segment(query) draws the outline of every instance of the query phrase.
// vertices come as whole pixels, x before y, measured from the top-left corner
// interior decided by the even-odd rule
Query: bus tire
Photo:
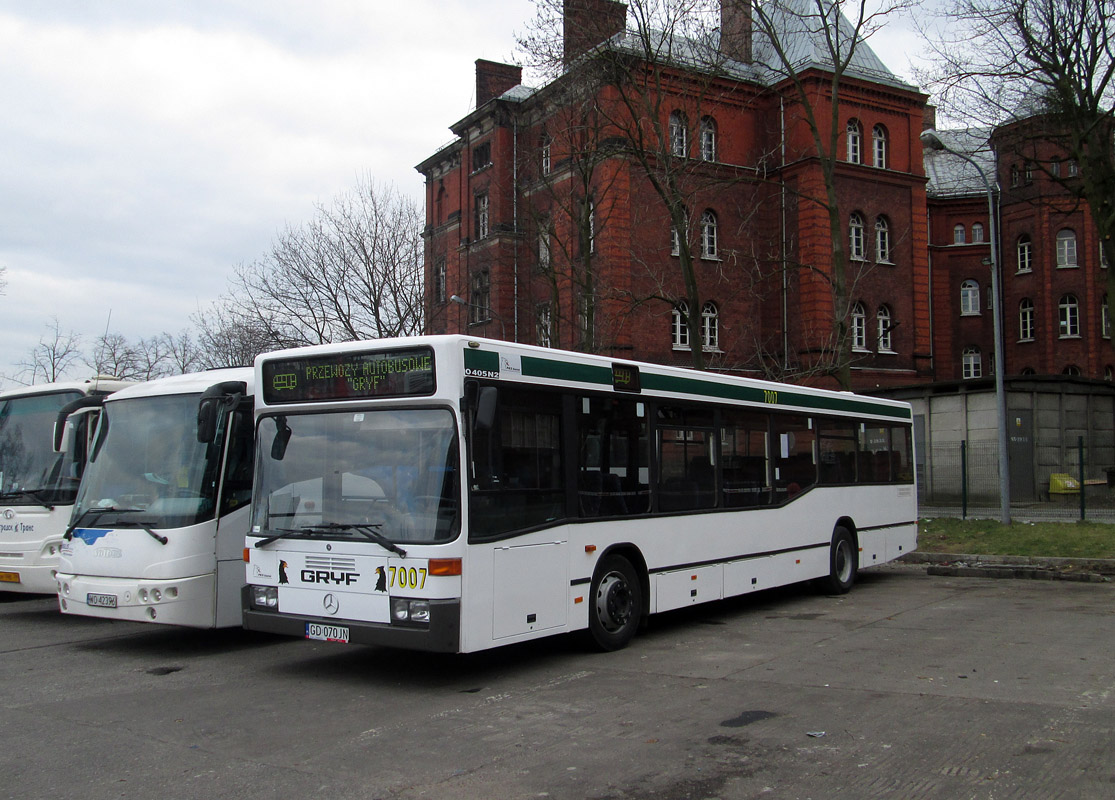
[[[633,566],[625,557],[610,554],[601,559],[595,571],[591,584],[591,601],[589,609],[589,632],[593,646],[604,651],[620,650],[628,644],[640,625],[643,609],[642,585]]]
[[[843,594],[848,592],[854,584],[858,569],[858,556],[853,538],[850,532],[843,526],[838,526],[834,531],[831,542],[829,559],[830,567],[829,575],[820,582],[821,588],[829,594]]]

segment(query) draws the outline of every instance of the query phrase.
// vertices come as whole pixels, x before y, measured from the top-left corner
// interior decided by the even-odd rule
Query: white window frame
[[[887,132],[884,126],[880,124],[876,124],[872,129],[873,151],[873,165],[877,168],[887,168],[888,147]]]
[[[670,142],[670,154],[676,157],[683,158],[688,157],[689,148],[687,122],[685,115],[680,111],[672,111],[669,117],[668,130]]]
[[[486,238],[490,232],[490,201],[489,194],[486,192],[475,196],[475,230],[477,241]]]
[[[685,300],[679,300],[673,307],[671,315],[671,336],[673,349],[679,350],[684,349],[689,349],[688,306]]]
[[[980,349],[974,346],[969,346],[962,351],[962,379],[966,380],[975,379],[982,377],[982,359]]]
[[[858,120],[854,118],[848,121],[846,128],[846,142],[847,148],[846,153],[848,163],[857,164],[863,164],[862,139],[863,135],[861,126]]]
[[[715,119],[710,116],[706,116],[701,118],[700,129],[700,148],[701,160],[708,162],[713,162],[717,161],[717,127]]]
[[[1067,269],[1079,267],[1077,257],[1077,238],[1074,230],[1066,228],[1058,231],[1056,239],[1056,261],[1058,269]]]
[[[980,243],[984,242],[984,228],[983,224],[979,222],[976,222],[971,225],[971,239],[972,243]]]
[[[1029,298],[1023,298],[1019,304],[1019,342],[1030,342],[1034,341],[1035,321],[1035,306],[1033,301]]]
[[[978,282],[973,280],[966,280],[962,282],[960,289],[960,296],[961,316],[977,316],[981,314],[980,299],[980,286]]]
[[[702,214],[701,223],[701,258],[707,260],[719,260],[718,237],[718,220],[715,212],[707,208]]]
[[[1017,273],[1027,273],[1032,272],[1033,258],[1033,244],[1031,239],[1028,234],[1024,234],[1019,237],[1016,245],[1017,259]]]
[[[878,351],[884,353],[894,353],[892,338],[893,325],[892,320],[892,315],[889,307],[885,304],[879,307],[876,317],[877,323],[877,331]]]
[[[890,251],[890,236],[889,223],[885,216],[879,216],[876,220],[875,224],[876,240],[876,259],[877,263],[891,264],[892,262]]]
[[[954,226],[953,233],[953,244],[966,244],[966,228],[962,223],[958,223]]]
[[[1079,304],[1075,295],[1065,294],[1060,298],[1058,306],[1059,316],[1059,339],[1074,339],[1080,337],[1080,325]]]
[[[866,255],[865,252],[865,225],[863,217],[857,212],[853,212],[849,218],[849,258],[856,260],[864,260]]]
[[[703,351],[719,352],[719,324],[718,309],[715,303],[709,301],[704,304],[702,311],[701,327],[702,347]]]
[[[863,304],[857,302],[853,306],[851,312],[852,347],[853,351],[864,352],[868,352],[867,347],[867,337],[866,314]]]

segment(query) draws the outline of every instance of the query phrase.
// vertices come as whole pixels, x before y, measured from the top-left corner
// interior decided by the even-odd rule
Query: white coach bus
[[[210,371],[153,380],[116,393],[106,400],[63,548],[55,587],[63,613],[206,628],[239,626],[243,569],[243,546],[248,527],[253,462],[251,368]]]
[[[85,381],[56,382],[29,386],[0,392],[0,591],[52,594],[56,588],[54,573],[57,568],[59,553],[85,463],[87,438],[93,430],[97,407],[105,395],[130,384],[118,380],[99,377]],[[87,406],[87,410],[72,417],[72,429],[64,450],[58,453],[54,445],[56,424],[60,410],[67,407]]]
[[[467,652],[564,632],[587,630],[596,646],[613,650],[627,644],[646,615],[799,581],[818,580],[834,593],[850,590],[859,569],[889,561],[915,549],[917,532],[910,406],[906,403],[460,336],[436,336],[277,351],[256,358],[257,461],[244,602],[246,628],[330,641],[378,644],[436,651]]]

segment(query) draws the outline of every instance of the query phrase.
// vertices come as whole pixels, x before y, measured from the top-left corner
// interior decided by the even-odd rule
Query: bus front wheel
[[[591,584],[591,597],[589,631],[593,643],[601,650],[612,651],[625,647],[634,635],[640,623],[643,607],[642,586],[634,568],[626,558],[614,555],[603,558],[598,565]]]
[[[821,581],[822,589],[831,594],[845,594],[852,588],[856,578],[858,567],[858,556],[852,535],[846,528],[839,526],[834,531],[831,542],[830,551],[830,568],[829,575]]]

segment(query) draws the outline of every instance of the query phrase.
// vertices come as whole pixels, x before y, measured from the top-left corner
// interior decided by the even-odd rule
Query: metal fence
[[[1088,520],[1115,523],[1115,449],[1106,436],[1089,439],[1080,436],[1059,440],[1037,440],[1019,456],[1012,451],[1010,468],[1011,502],[1011,518],[1022,520]],[[996,518],[1000,516],[1000,487],[998,445],[996,441],[962,442],[929,446],[919,459],[918,470],[919,514],[924,518],[938,516]]]

